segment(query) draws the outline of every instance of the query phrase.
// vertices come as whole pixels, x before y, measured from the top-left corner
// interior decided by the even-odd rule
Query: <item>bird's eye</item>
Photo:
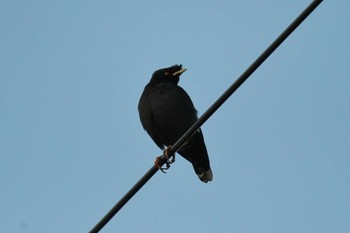
[[[165,72],[166,77],[168,74],[169,76],[169,72]]]

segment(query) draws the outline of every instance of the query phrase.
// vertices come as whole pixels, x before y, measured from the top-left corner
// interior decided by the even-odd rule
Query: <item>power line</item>
[[[171,155],[175,154],[180,147],[187,141],[192,134],[198,130],[225,101],[240,87],[261,64],[273,53],[294,30],[314,11],[323,0],[314,0],[280,35],[246,70],[211,106],[198,120],[171,148],[168,153]],[[143,186],[159,169],[155,164],[115,205],[95,226],[89,233],[96,233],[100,231],[113,217]],[[163,155],[158,162],[159,166],[163,166],[167,160],[164,155]]]

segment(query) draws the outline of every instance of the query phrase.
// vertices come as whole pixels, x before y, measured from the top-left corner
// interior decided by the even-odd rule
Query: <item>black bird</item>
[[[168,68],[160,69],[154,72],[150,81],[145,87],[138,104],[139,115],[143,127],[158,146],[163,149],[167,146],[173,145],[198,119],[196,110],[189,96],[178,84],[180,75],[187,70],[180,65],[175,65]],[[199,129],[177,152],[192,163],[194,169],[200,180],[206,183],[213,180],[213,175],[211,169],[208,155],[201,129]]]

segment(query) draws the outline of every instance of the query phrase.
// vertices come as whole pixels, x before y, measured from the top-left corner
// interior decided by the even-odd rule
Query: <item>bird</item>
[[[181,76],[187,69],[177,64],[170,67],[157,70],[153,73],[149,82],[145,87],[138,103],[138,110],[141,123],[144,129],[160,149],[169,148],[198,120],[197,112],[191,99],[184,89],[178,85]],[[184,144],[177,152],[179,154],[191,163],[195,172],[201,181],[205,183],[213,180],[213,174],[211,168],[208,154],[203,135],[202,130],[198,129]]]

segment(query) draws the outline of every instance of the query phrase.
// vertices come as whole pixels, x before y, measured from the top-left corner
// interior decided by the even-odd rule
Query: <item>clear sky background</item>
[[[312,1],[250,1],[33,1],[16,1],[2,0],[0,4],[0,203],[0,233],[29,233],[88,232],[153,164],[154,158],[161,153],[140,124],[137,109],[138,100],[153,71],[179,63],[189,69],[181,77],[180,84],[190,95],[201,115],[296,17]],[[200,182],[189,163],[179,156],[166,175],[158,172],[110,222],[101,232],[141,232],[241,232],[287,232],[350,232],[350,62],[349,1],[323,1],[316,10],[251,77],[202,127],[210,157],[214,178],[213,183],[205,184]]]

